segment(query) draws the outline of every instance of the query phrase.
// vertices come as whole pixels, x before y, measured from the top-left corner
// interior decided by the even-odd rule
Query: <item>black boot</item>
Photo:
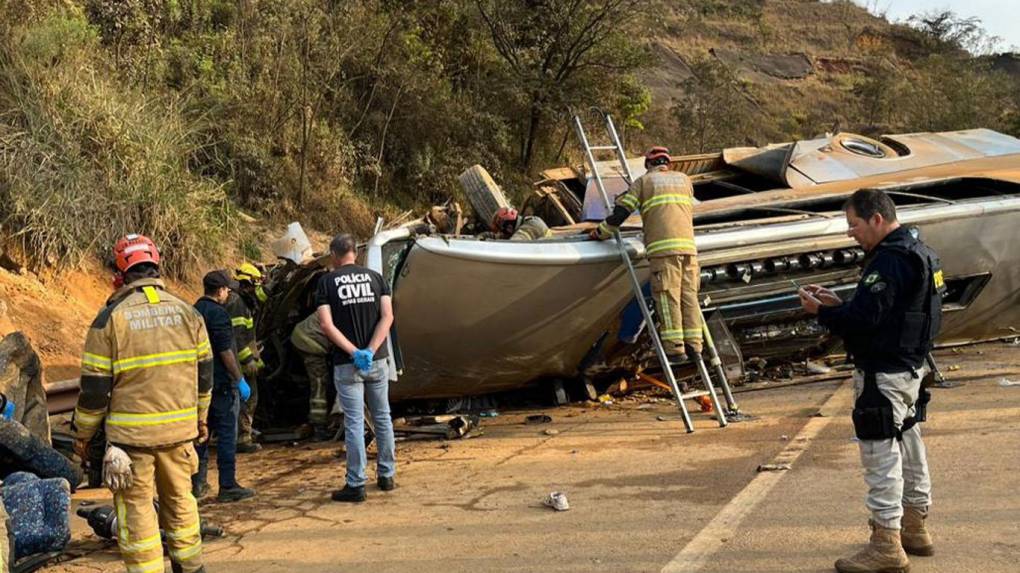
[[[217,498],[217,501],[223,503],[229,503],[239,501],[253,497],[256,495],[255,489],[245,488],[237,484],[230,488],[220,488]]]
[[[395,488],[395,484],[394,477],[389,477],[379,476],[377,479],[377,485],[380,490],[385,491],[391,491]]]
[[[366,498],[365,486],[355,487],[345,485],[343,489],[334,491],[331,496],[333,501],[342,502],[350,502],[357,503],[364,502]]]

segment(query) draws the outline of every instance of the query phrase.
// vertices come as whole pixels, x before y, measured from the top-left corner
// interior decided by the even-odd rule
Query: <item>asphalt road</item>
[[[203,515],[226,526],[228,537],[205,544],[209,572],[456,572],[460,571],[625,572],[832,572],[832,561],[861,547],[868,535],[863,482],[849,418],[850,384],[839,381],[737,394],[743,409],[757,418],[721,429],[705,414],[696,414],[697,432],[685,435],[679,422],[657,421],[656,417],[673,413],[669,401],[645,404],[633,400],[598,408],[580,405],[544,410],[554,421],[538,427],[521,423],[528,412],[508,413],[485,422],[483,435],[465,441],[398,443],[398,489],[385,494],[369,486],[369,501],[358,506],[329,502],[329,491],[342,485],[343,465],[332,446],[275,447],[240,459],[239,477],[259,490],[258,499],[232,505],[204,504]],[[935,537],[936,556],[912,560],[912,572],[1014,572],[1020,569],[1020,499],[1017,456],[1020,451],[1020,386],[1001,386],[1000,379],[1020,380],[1020,347],[998,343],[940,354],[943,367],[960,366],[948,375],[967,382],[961,388],[937,390],[924,431],[932,468],[935,500],[929,523]],[[120,571],[115,545],[97,539],[76,516],[69,560],[46,571]],[[566,492],[572,509],[556,513],[540,503],[550,491]],[[790,462],[789,471],[756,472],[760,463]],[[84,491],[76,499],[103,499],[103,493]]]

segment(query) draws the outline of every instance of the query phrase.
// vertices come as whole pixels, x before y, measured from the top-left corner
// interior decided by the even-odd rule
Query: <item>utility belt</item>
[[[915,414],[904,419],[901,428],[897,429],[895,425],[892,402],[878,388],[875,372],[865,370],[863,391],[856,401],[852,414],[852,418],[857,438],[861,440],[882,440],[894,438],[901,442],[903,433],[909,430],[916,424],[926,421],[926,410],[932,396],[925,387],[931,376],[926,376],[921,383],[917,400],[914,405]]]

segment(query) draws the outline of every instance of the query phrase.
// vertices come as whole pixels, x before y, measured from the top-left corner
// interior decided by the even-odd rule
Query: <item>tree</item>
[[[753,117],[753,105],[747,100],[727,67],[714,58],[707,58],[691,64],[692,76],[683,82],[684,96],[673,106],[673,114],[678,124],[678,130],[684,151],[701,152],[736,145],[743,145],[754,140],[755,128]]]
[[[520,111],[509,116],[518,118],[520,130],[520,165],[527,171],[531,166],[546,118],[571,106],[580,109],[590,105],[611,103],[602,97],[643,64],[642,51],[637,42],[636,29],[642,15],[643,3],[639,0],[475,0],[478,11],[490,34],[492,43],[505,64],[511,89],[510,100],[519,102]]]
[[[974,55],[980,55],[989,54],[995,51],[997,45],[1001,42],[1001,38],[989,35],[983,27],[980,19],[976,17],[965,18],[949,10],[931,11],[911,16],[907,21],[908,25],[921,34],[927,46],[935,51],[944,52],[956,50],[965,50]]]

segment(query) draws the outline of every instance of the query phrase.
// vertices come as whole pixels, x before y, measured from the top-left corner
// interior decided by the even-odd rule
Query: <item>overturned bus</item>
[[[675,158],[671,167],[689,175],[694,183],[696,239],[701,267],[701,303],[718,344],[728,351],[730,366],[739,370],[740,357],[800,358],[832,349],[825,331],[801,311],[794,284],[818,283],[849,297],[858,279],[864,254],[849,237],[841,206],[859,188],[881,188],[894,198],[903,224],[915,227],[942,258],[948,288],[941,342],[974,341],[1010,335],[1020,323],[1020,254],[1013,246],[1020,235],[1020,140],[989,130],[883,136],[878,140],[846,133],[819,139]],[[611,367],[609,355],[619,356],[621,312],[634,297],[614,243],[587,241],[586,232],[605,215],[589,175],[583,167],[548,170],[522,210],[544,217],[553,228],[553,238],[528,242],[494,240],[438,231],[422,220],[377,233],[365,247],[364,262],[384,275],[393,287],[396,323],[389,338],[393,401],[487,394],[555,380],[575,379]],[[264,382],[276,399],[301,402],[289,389],[304,376],[288,340],[294,325],[310,313],[316,278],[325,270],[322,258],[299,264],[284,262],[273,270],[275,289],[258,328],[269,370]],[[624,240],[643,280],[648,277],[637,213],[622,226]],[[627,188],[618,168],[607,162],[599,168],[614,194]],[[628,355],[641,355],[639,338]],[[644,170],[636,160],[634,176]]]

